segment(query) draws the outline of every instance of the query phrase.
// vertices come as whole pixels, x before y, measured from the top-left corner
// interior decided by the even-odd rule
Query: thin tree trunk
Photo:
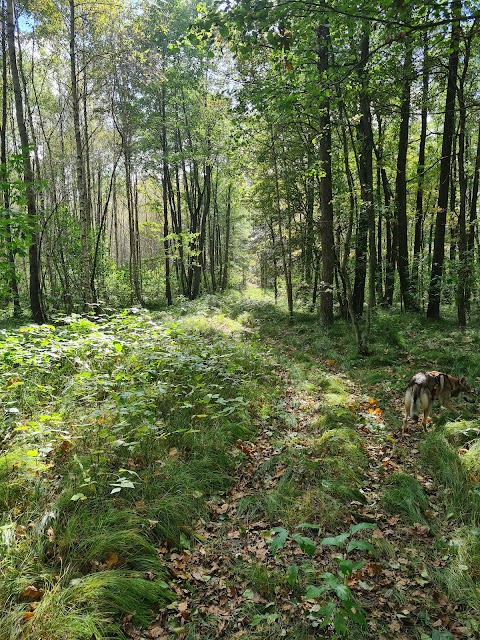
[[[275,186],[275,199],[277,214],[279,233],[279,240],[283,265],[288,305],[289,315],[293,317],[293,291],[291,273],[285,247],[285,241],[283,237],[283,232],[282,215],[280,194],[279,175],[277,158],[273,128],[270,129],[271,136],[272,152],[274,168]],[[291,225],[289,220],[289,230]]]
[[[165,280],[165,296],[168,306],[172,305],[173,301],[172,296],[170,268],[170,244],[168,238],[169,233],[168,210],[168,195],[167,191],[169,183],[167,153],[168,153],[166,119],[166,86],[165,81],[162,83],[161,96],[161,114],[162,122],[161,126],[162,138],[162,196],[164,223],[164,227],[163,231],[164,237]]]
[[[0,180],[4,183],[3,190],[3,198],[5,226],[5,240],[7,247],[6,251],[8,264],[8,280],[13,302],[13,313],[14,317],[21,315],[21,309],[15,262],[15,255],[12,248],[13,244],[10,216],[10,191],[7,176],[7,160],[6,141],[7,119],[7,103],[8,99],[7,92],[8,83],[7,66],[6,16],[5,0],[3,0],[2,5],[2,117],[0,147],[1,147],[0,156],[1,167],[0,170]]]
[[[473,265],[475,261],[475,240],[477,221],[477,209],[480,174],[480,127],[479,127],[477,140],[475,164],[473,171],[473,177],[469,213],[469,220],[467,234],[467,250],[468,254],[469,270],[472,275],[473,271]],[[469,306],[473,288],[475,285],[474,277],[470,277],[467,283],[467,289],[465,294],[467,307]]]
[[[211,194],[211,178],[212,168],[210,162],[210,158],[207,158],[204,171],[203,200],[203,209],[199,220],[200,224],[198,231],[198,255],[194,265],[191,295],[191,299],[197,298],[200,292],[201,277],[204,270],[204,256],[206,236],[207,219],[210,212]],[[210,141],[208,147],[210,151]]]
[[[469,284],[471,277],[470,269],[471,263],[468,253],[467,231],[466,224],[467,196],[467,178],[465,165],[467,108],[465,98],[465,83],[470,59],[473,30],[476,25],[477,20],[465,41],[465,49],[463,59],[463,70],[457,87],[459,110],[458,168],[459,198],[458,243],[459,257],[457,279],[457,316],[460,327],[466,327],[466,315]]]
[[[360,143],[359,165],[362,205],[360,209],[357,238],[354,288],[352,293],[354,311],[357,316],[361,316],[363,312],[367,266],[368,260],[369,272],[369,292],[368,309],[371,310],[375,303],[375,279],[376,263],[375,240],[375,219],[373,203],[373,164],[372,160],[373,142],[370,107],[366,75],[366,67],[369,55],[369,25],[365,24],[361,44],[361,57],[358,69],[360,84],[360,110],[361,116],[357,131]]]
[[[321,216],[320,235],[322,255],[322,279],[320,295],[320,318],[323,325],[328,326],[333,325],[333,284],[335,257],[334,258],[333,207],[331,147],[330,101],[326,91],[321,100],[320,113],[319,165],[321,169],[319,181]],[[330,35],[328,21],[318,26],[316,31],[318,60],[317,65],[321,81],[325,82],[329,69],[329,57]]]
[[[455,118],[455,103],[459,50],[460,26],[458,21],[452,22],[451,41],[451,52],[449,56],[447,88],[441,158],[439,187],[433,252],[429,291],[429,299],[427,311],[427,317],[433,319],[440,319],[440,306],[445,250],[445,232],[448,202],[450,170]],[[461,0],[452,0],[452,13],[455,18],[461,11]]]
[[[232,186],[230,182],[227,191],[227,204],[225,224],[225,245],[223,265],[221,284],[221,290],[224,291],[227,289],[229,276],[230,245],[231,223],[231,194]]]
[[[91,277],[89,235],[90,221],[89,198],[87,186],[82,138],[80,123],[80,103],[78,91],[76,40],[76,25],[75,0],[69,0],[70,14],[70,67],[74,132],[76,149],[76,163],[77,185],[79,204],[79,211],[81,230],[82,276],[82,291],[85,305],[92,303],[93,299],[90,283]]]
[[[412,293],[418,300],[419,286],[419,270],[421,253],[423,245],[423,235],[424,213],[423,201],[424,189],[425,155],[427,134],[428,114],[429,59],[428,56],[428,33],[426,32],[424,38],[423,60],[422,83],[422,97],[421,126],[417,168],[417,184],[414,239],[413,255],[411,281]]]
[[[409,129],[411,84],[412,80],[412,43],[407,43],[404,61],[403,74],[403,82],[401,102],[401,115],[396,174],[395,205],[395,211],[397,222],[398,259],[398,269],[400,284],[400,290],[405,310],[413,310],[417,308],[412,297],[410,286],[408,255],[407,203],[406,173]]]
[[[34,184],[34,178],[30,156],[28,134],[26,129],[20,79],[17,64],[14,29],[15,29],[13,0],[7,0],[7,37],[12,83],[14,91],[17,122],[22,150],[22,154],[24,169],[24,184],[26,189],[27,207],[28,216],[31,224],[31,237],[29,251],[29,271],[30,281],[29,288],[31,309],[33,320],[38,323],[46,322],[46,316],[42,308],[40,278],[40,271],[38,245],[37,218]]]
[[[312,283],[313,265],[314,235],[314,214],[315,182],[313,176],[309,173],[306,179],[306,186],[305,229],[304,267],[305,282],[309,285]],[[312,167],[312,155],[309,149],[307,149],[307,171]],[[311,140],[308,140],[307,144],[312,145]]]
[[[273,264],[273,277],[274,299],[276,305],[278,301],[278,276],[277,253],[276,238],[272,218],[268,218],[268,225],[272,244]]]

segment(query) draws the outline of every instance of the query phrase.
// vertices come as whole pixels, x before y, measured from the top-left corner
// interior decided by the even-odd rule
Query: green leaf
[[[292,537],[297,543],[303,552],[307,554],[312,557],[316,551],[316,545],[313,540],[305,536],[298,534],[293,534]]]
[[[354,534],[362,530],[371,529],[375,529],[378,527],[374,524],[365,522],[362,522],[355,525],[352,525],[349,530],[350,534]]]
[[[80,493],[76,494],[71,497],[71,501],[82,501],[87,499],[87,498],[83,493]]]
[[[313,585],[309,585],[307,588],[305,595],[305,599],[310,600],[314,600],[318,598],[325,593],[328,589],[324,586],[320,587]]]
[[[316,611],[312,613],[317,617],[323,618],[323,622],[320,625],[320,627],[326,627],[330,622],[334,614],[337,609],[336,603],[332,601],[327,603],[321,607]]]
[[[432,629],[432,637],[431,635],[432,640],[453,640],[453,635],[448,631],[434,629],[433,631]]]
[[[336,632],[341,634],[342,635],[346,635],[348,629],[342,612],[341,611],[337,611],[334,618],[333,623],[334,628]]]
[[[364,624],[366,620],[364,611],[359,605],[352,600],[343,602],[343,604],[346,612],[349,618],[353,621],[358,624]]]
[[[322,539],[320,543],[320,544],[325,545],[336,546],[340,546],[347,540],[351,533],[347,532],[334,537],[327,537]]]
[[[339,559],[338,561],[339,565],[339,569],[343,575],[348,576],[352,574],[356,570],[364,566],[367,563],[364,561],[353,561],[349,559]]]
[[[303,523],[296,525],[295,529],[305,529],[305,528],[309,529],[320,530],[320,525],[313,524],[309,523]]]
[[[288,566],[286,572],[286,580],[289,585],[293,588],[296,584],[298,579],[299,569],[298,565],[293,564],[293,565]]]
[[[351,598],[351,594],[350,590],[346,585],[339,583],[334,587],[334,590],[337,596],[343,601],[347,601]]]
[[[277,533],[278,535],[271,541],[270,546],[270,550],[274,555],[284,546],[288,536],[289,531],[281,527],[278,527],[271,530],[271,533]]]
[[[348,553],[355,549],[364,550],[368,551],[375,555],[376,552],[375,547],[370,543],[366,541],[361,540],[359,541],[350,541],[347,546],[347,551]]]

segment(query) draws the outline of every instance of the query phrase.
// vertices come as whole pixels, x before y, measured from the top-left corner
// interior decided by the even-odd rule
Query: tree
[[[30,225],[29,275],[30,306],[33,320],[38,323],[46,322],[46,316],[42,306],[41,294],[39,253],[38,248],[37,213],[33,170],[30,155],[30,145],[25,121],[20,79],[17,63],[15,44],[15,29],[13,0],[7,0],[7,37],[12,83],[14,92],[16,117],[22,150],[23,166],[23,177],[26,193],[28,217]]]
[[[459,43],[460,31],[458,19],[452,23],[451,34],[451,50],[448,63],[448,73],[441,157],[436,220],[428,303],[427,317],[437,320],[440,316],[441,282],[443,272],[445,251],[445,236],[448,202],[452,147],[454,134],[457,73],[459,56]],[[452,16],[457,17],[461,11],[461,0],[452,0]]]

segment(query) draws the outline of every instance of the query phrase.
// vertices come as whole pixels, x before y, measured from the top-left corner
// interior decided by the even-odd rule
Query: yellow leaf
[[[107,570],[110,569],[114,568],[118,565],[119,561],[119,555],[114,552],[110,552],[107,556],[105,563],[105,567]]]

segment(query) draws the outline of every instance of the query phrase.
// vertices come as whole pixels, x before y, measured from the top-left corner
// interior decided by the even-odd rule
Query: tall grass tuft
[[[387,510],[392,513],[399,513],[405,516],[410,523],[427,523],[425,512],[429,506],[429,501],[423,489],[416,479],[408,474],[395,472],[388,478],[382,499],[382,503]]]

